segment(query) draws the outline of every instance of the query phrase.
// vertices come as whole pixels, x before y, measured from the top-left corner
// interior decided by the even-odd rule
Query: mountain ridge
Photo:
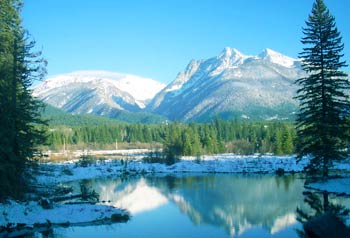
[[[75,72],[53,76],[33,88],[33,95],[38,98],[51,105],[76,114],[96,114],[110,117],[114,117],[122,111],[141,112],[148,102],[158,91],[166,86],[152,79],[139,77],[134,75],[109,72],[105,71],[75,71]]]
[[[156,95],[148,105],[146,109],[151,112],[160,114],[173,120],[196,121],[225,114],[231,117],[250,118],[255,117],[259,120],[265,120],[272,117],[281,119],[285,118],[290,119],[297,106],[296,102],[293,98],[295,94],[296,87],[293,83],[295,79],[302,77],[304,73],[300,66],[300,60],[291,58],[270,49],[265,50],[257,56],[251,56],[245,55],[236,49],[226,47],[219,55],[205,60],[192,60],[187,66],[185,70],[179,73],[175,79]],[[290,107],[286,113],[278,113],[280,107]],[[269,111],[266,115],[262,115],[261,111]],[[253,114],[260,114],[256,116]]]
[[[294,98],[297,89],[294,81],[298,78],[305,76],[300,60],[289,57],[268,48],[264,50],[256,56],[246,55],[234,48],[227,47],[216,56],[207,59],[191,60],[184,70],[178,73],[175,79],[167,85],[162,84],[154,80],[133,75],[129,75],[104,71],[78,71],[51,77],[35,87],[33,95],[47,103],[75,114],[95,114],[114,118],[122,112],[140,113],[145,112],[160,115],[171,120],[190,121],[207,121],[217,116],[227,119],[280,120],[289,120],[293,118],[298,105]]]

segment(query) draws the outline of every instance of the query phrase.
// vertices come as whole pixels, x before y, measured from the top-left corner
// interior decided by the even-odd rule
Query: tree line
[[[89,126],[83,126],[67,127],[63,126],[53,127],[48,131],[48,144],[50,149],[58,150],[62,149],[64,145],[81,145],[85,149],[93,145],[96,149],[99,145],[108,144],[112,144],[120,142],[133,143],[137,142],[146,143],[159,143],[163,144],[163,148],[170,149],[177,155],[189,155],[212,154],[228,152],[240,154],[271,153],[278,155],[294,153],[296,134],[293,123],[287,122],[252,122],[224,121],[218,118],[213,123],[191,123],[187,124],[181,123],[159,124],[128,124]]]

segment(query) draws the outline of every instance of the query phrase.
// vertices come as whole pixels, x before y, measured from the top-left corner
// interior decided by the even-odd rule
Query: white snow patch
[[[169,173],[188,172],[211,173],[273,173],[282,168],[286,172],[302,172],[304,168],[309,162],[308,157],[297,163],[294,156],[280,156],[262,155],[243,156],[232,154],[222,154],[218,155],[202,156],[199,162],[196,157],[184,157],[178,162],[172,165],[168,165],[157,163],[145,163],[138,159],[133,159],[133,155],[129,157],[130,159],[123,162],[119,160],[110,160],[100,161],[86,167],[80,167],[73,163],[42,164],[43,171],[47,171],[46,174],[37,176],[38,182],[44,184],[72,181],[76,180],[93,178],[119,175],[126,171],[130,173]],[[73,175],[67,175],[61,171],[69,169]]]
[[[19,203],[12,201],[8,203],[0,203],[0,224],[5,225],[12,222],[14,227],[20,223],[25,224],[28,226],[32,226],[36,223],[40,224],[44,224],[49,222],[53,224],[60,224],[69,222],[71,224],[99,221],[111,218],[112,214],[125,214],[125,212],[119,209],[110,206],[86,204],[56,204],[53,209],[43,209],[37,202]]]
[[[339,193],[337,194],[344,193],[350,195],[350,178],[338,178],[336,179],[330,179],[326,181],[313,183],[306,185],[307,188],[318,189],[316,190],[327,191],[333,193]]]
[[[85,83],[96,84],[101,87],[106,84],[111,83],[120,90],[128,93],[134,97],[137,100],[143,101],[148,100],[154,97],[156,93],[157,93],[165,87],[165,85],[152,79],[129,74],[116,73],[112,72],[104,71],[75,71],[75,72],[53,76],[47,79],[42,83],[34,87],[33,95],[36,97],[39,97],[54,89],[67,87],[72,84],[79,83]]]
[[[273,63],[281,65],[285,67],[289,68],[293,67],[295,62],[298,61],[298,60],[284,55],[280,53],[273,50],[267,48],[260,54],[259,55],[259,56],[261,59],[269,61]]]

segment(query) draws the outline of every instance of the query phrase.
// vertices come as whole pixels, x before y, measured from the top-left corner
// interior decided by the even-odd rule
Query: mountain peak
[[[293,67],[294,63],[298,60],[284,55],[278,52],[268,48],[267,48],[261,52],[258,56],[260,58],[263,60],[264,60],[290,68]]]
[[[219,58],[242,58],[244,55],[239,51],[235,48],[225,47],[223,51],[222,51],[218,57]]]
[[[234,67],[236,67],[239,65],[243,64],[244,60],[249,56],[246,56],[236,49],[235,48],[225,47],[223,51],[216,57],[213,59],[215,59],[217,64],[214,71],[213,70],[214,74],[216,74],[222,72],[222,70]]]
[[[263,50],[260,54],[261,55],[267,55],[282,54],[269,48],[267,48]]]
[[[221,51],[219,55],[206,59],[198,61],[191,61],[186,70],[179,73],[175,80],[153,98],[151,103],[147,106],[149,111],[160,114],[167,117],[172,120],[196,121],[204,121],[219,115],[227,119],[232,119],[233,117],[252,118],[267,120],[272,118],[283,119],[291,119],[297,104],[294,98],[296,86],[293,82],[304,74],[301,68],[294,64],[296,60],[270,49],[267,49],[257,56],[245,55],[236,49],[227,47]]]

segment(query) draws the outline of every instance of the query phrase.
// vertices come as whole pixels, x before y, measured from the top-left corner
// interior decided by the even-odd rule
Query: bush
[[[95,163],[95,161],[96,161],[94,157],[90,155],[83,155],[81,156],[80,157],[80,158],[77,164],[82,167],[87,167]]]
[[[65,185],[59,184],[61,185],[56,186],[54,190],[55,197],[56,196],[63,196],[70,193],[73,193],[73,187],[71,186]]]
[[[171,165],[174,164],[180,160],[179,157],[180,156],[173,153],[169,152],[171,153],[167,153],[165,158],[165,162],[167,165]]]
[[[179,161],[179,156],[178,156],[171,152],[165,153],[158,151],[148,153],[148,156],[144,157],[142,160],[147,163],[161,163],[169,165],[171,165]]]
[[[121,214],[115,213],[116,214],[112,214],[111,219],[112,222],[126,222],[130,219],[129,215],[125,214]]]
[[[41,198],[38,203],[43,209],[51,209],[53,208],[53,204],[52,201],[46,198]]]
[[[99,195],[96,191],[89,188],[87,186],[85,181],[82,181],[81,183],[80,181],[81,198],[82,200],[87,201],[94,202],[98,202],[99,200]]]
[[[165,157],[163,153],[159,151],[152,151],[148,153],[146,157],[143,157],[143,162],[150,163],[165,163]]]
[[[281,176],[285,174],[285,170],[283,168],[279,168],[275,171],[276,175]]]

